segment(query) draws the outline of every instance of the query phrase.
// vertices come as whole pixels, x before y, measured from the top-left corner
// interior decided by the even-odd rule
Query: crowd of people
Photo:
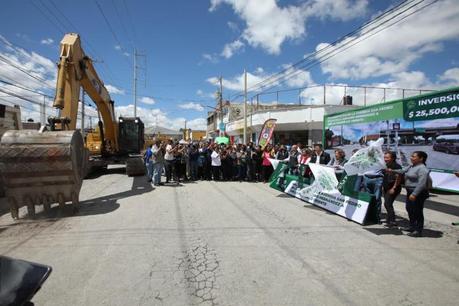
[[[301,167],[311,163],[321,164],[334,167],[337,172],[343,172],[344,166],[348,160],[345,153],[342,149],[335,149],[333,156],[324,151],[321,144],[315,144],[312,148],[304,146],[300,143],[288,147],[283,145],[268,145],[263,149],[251,142],[246,145],[242,144],[220,144],[205,142],[200,142],[189,144],[181,144],[172,140],[164,141],[158,140],[146,150],[144,157],[147,170],[147,179],[156,186],[164,185],[160,178],[164,171],[166,179],[165,183],[176,183],[201,180],[228,181],[268,182],[270,177],[274,170],[270,159],[275,159],[287,163],[290,173],[303,176],[311,176],[308,167]],[[382,198],[387,212],[386,226],[391,227],[397,226],[395,212],[393,204],[404,184],[407,192],[406,204],[410,225],[407,229],[409,236],[421,237],[424,224],[423,209],[425,200],[429,197],[429,171],[425,164],[427,159],[427,154],[422,151],[417,151],[411,154],[411,165],[403,168],[397,161],[396,153],[388,151],[384,155],[386,169],[365,172],[356,182],[355,191],[367,192],[374,196],[377,213],[376,222],[381,223],[381,214]]]
[[[203,180],[267,182],[274,170],[269,159],[277,159],[288,163],[291,169],[298,169],[300,164],[308,164],[309,162],[334,165],[343,164],[344,152],[342,156],[331,159],[329,154],[324,152],[320,144],[315,145],[313,149],[305,147],[299,143],[290,147],[289,151],[285,145],[267,145],[264,149],[252,143],[246,145],[240,144],[229,145],[203,142],[188,144],[182,144],[169,140],[165,142],[158,140],[146,150],[144,157],[147,168],[147,176],[149,181],[158,186],[162,184],[160,175],[165,171],[166,183]]]

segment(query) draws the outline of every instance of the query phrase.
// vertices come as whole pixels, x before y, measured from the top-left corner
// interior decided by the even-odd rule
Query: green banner
[[[406,121],[419,121],[440,119],[453,117],[455,116],[459,116],[459,92],[458,90],[452,91],[424,97],[415,98],[408,100],[404,103],[403,116]]]
[[[401,101],[397,101],[393,103],[388,103],[366,107],[362,109],[358,110],[349,111],[337,114],[330,115],[325,117],[325,128],[333,126],[354,124],[371,122],[379,120],[384,120],[402,117],[403,111],[403,105]]]
[[[310,178],[305,178],[301,175],[295,175],[289,174],[290,170],[286,163],[279,163],[273,174],[270,187],[283,192],[319,207],[364,225],[366,221],[376,220],[377,212],[370,204],[373,198],[367,193],[355,191],[354,185],[356,176],[350,177],[346,177],[339,183],[335,176],[334,169],[322,165],[310,164],[314,179]]]
[[[456,156],[459,152],[459,86],[438,91],[370,106],[355,108],[344,112],[324,115],[324,126],[323,141],[327,150],[332,150],[338,148],[344,150],[347,158],[353,155],[355,150],[369,145],[382,137],[384,141],[382,147],[383,151],[389,150],[396,152],[398,160],[403,166],[408,165],[411,154],[416,151],[424,151],[428,154],[427,165],[433,173],[433,188],[442,188],[459,193],[459,180],[451,179],[451,174],[445,173],[441,170],[459,170],[459,160]]]

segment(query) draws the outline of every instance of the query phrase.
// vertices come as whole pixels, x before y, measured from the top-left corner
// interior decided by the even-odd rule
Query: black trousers
[[[409,196],[411,195],[414,190],[412,189],[407,189],[406,208],[409,218],[410,228],[417,231],[422,232],[424,225],[424,218],[423,213],[424,203],[426,199],[427,199],[429,195],[427,190],[423,190],[421,193],[416,196],[416,200],[414,201],[409,200]]]
[[[384,206],[387,212],[387,217],[386,222],[389,223],[394,223],[396,219],[395,211],[393,205],[394,202],[397,197],[400,193],[400,186],[399,188],[395,190],[394,194],[390,194],[389,192],[390,188],[388,189],[383,188],[384,200]]]
[[[271,165],[267,166],[263,165],[262,168],[262,172],[263,180],[264,182],[268,182],[270,177],[273,172],[273,167]]]
[[[165,162],[165,166],[166,182],[168,182],[171,180],[172,176],[176,177],[175,174],[176,169],[175,164],[175,160],[166,160]]]
[[[221,180],[221,166],[212,166],[212,168],[213,180],[217,181]]]

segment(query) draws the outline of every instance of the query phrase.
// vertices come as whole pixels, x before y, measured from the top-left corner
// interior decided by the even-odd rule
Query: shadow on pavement
[[[90,173],[83,179],[88,180],[99,178],[101,176],[111,174],[126,174],[126,168],[124,167],[113,167],[109,168],[100,168],[96,170],[94,170]]]
[[[379,236],[382,235],[403,235],[403,231],[398,228],[363,228],[366,230],[374,234]]]
[[[382,235],[404,235],[404,232],[399,228],[363,228],[366,230],[374,234],[379,236]],[[424,229],[422,233],[422,237],[429,238],[439,238],[443,237],[443,232],[441,231],[429,229]]]
[[[75,214],[71,204],[66,204],[62,210],[55,204],[48,212],[42,211],[37,213],[35,219],[41,219],[73,217],[111,213],[120,207],[118,200],[127,198],[149,192],[154,190],[151,183],[147,182],[145,176],[138,176],[133,178],[133,183],[131,189],[123,192],[86,200],[80,202],[79,210]]]
[[[184,187],[183,183],[175,184],[177,183],[166,183],[160,187],[174,187],[178,188],[180,187]]]
[[[384,227],[381,225],[377,225],[377,228],[373,227],[362,227],[366,230],[378,236],[383,235],[405,235],[401,228],[409,228],[409,221],[405,218],[397,216],[397,220],[396,221],[398,226],[390,228]],[[443,232],[441,231],[425,228],[424,227],[423,233],[423,237],[432,238],[439,238],[443,237]],[[383,219],[387,216],[384,213],[381,215]],[[371,224],[372,226],[376,226],[375,224]]]

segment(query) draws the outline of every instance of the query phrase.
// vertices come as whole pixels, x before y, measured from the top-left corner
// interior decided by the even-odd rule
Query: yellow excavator
[[[48,210],[53,202],[62,206],[71,201],[76,211],[79,203],[79,194],[83,180],[89,169],[105,167],[109,164],[126,164],[126,173],[131,176],[145,174],[145,168],[140,153],[144,144],[144,124],[139,117],[121,117],[116,121],[114,104],[104,84],[98,76],[90,58],[83,52],[79,35],[74,33],[64,35],[60,45],[60,59],[58,65],[56,92],[53,106],[58,109],[58,116],[48,118],[48,125],[38,131],[24,130],[12,130],[5,132],[0,141],[0,171],[5,183],[6,195],[9,201],[12,217],[18,219],[18,209],[23,206],[27,206],[29,216],[35,216],[35,205],[44,205],[44,209]],[[79,99],[81,87],[95,103],[100,119],[96,131],[86,137],[86,144],[81,134],[76,128]]]

